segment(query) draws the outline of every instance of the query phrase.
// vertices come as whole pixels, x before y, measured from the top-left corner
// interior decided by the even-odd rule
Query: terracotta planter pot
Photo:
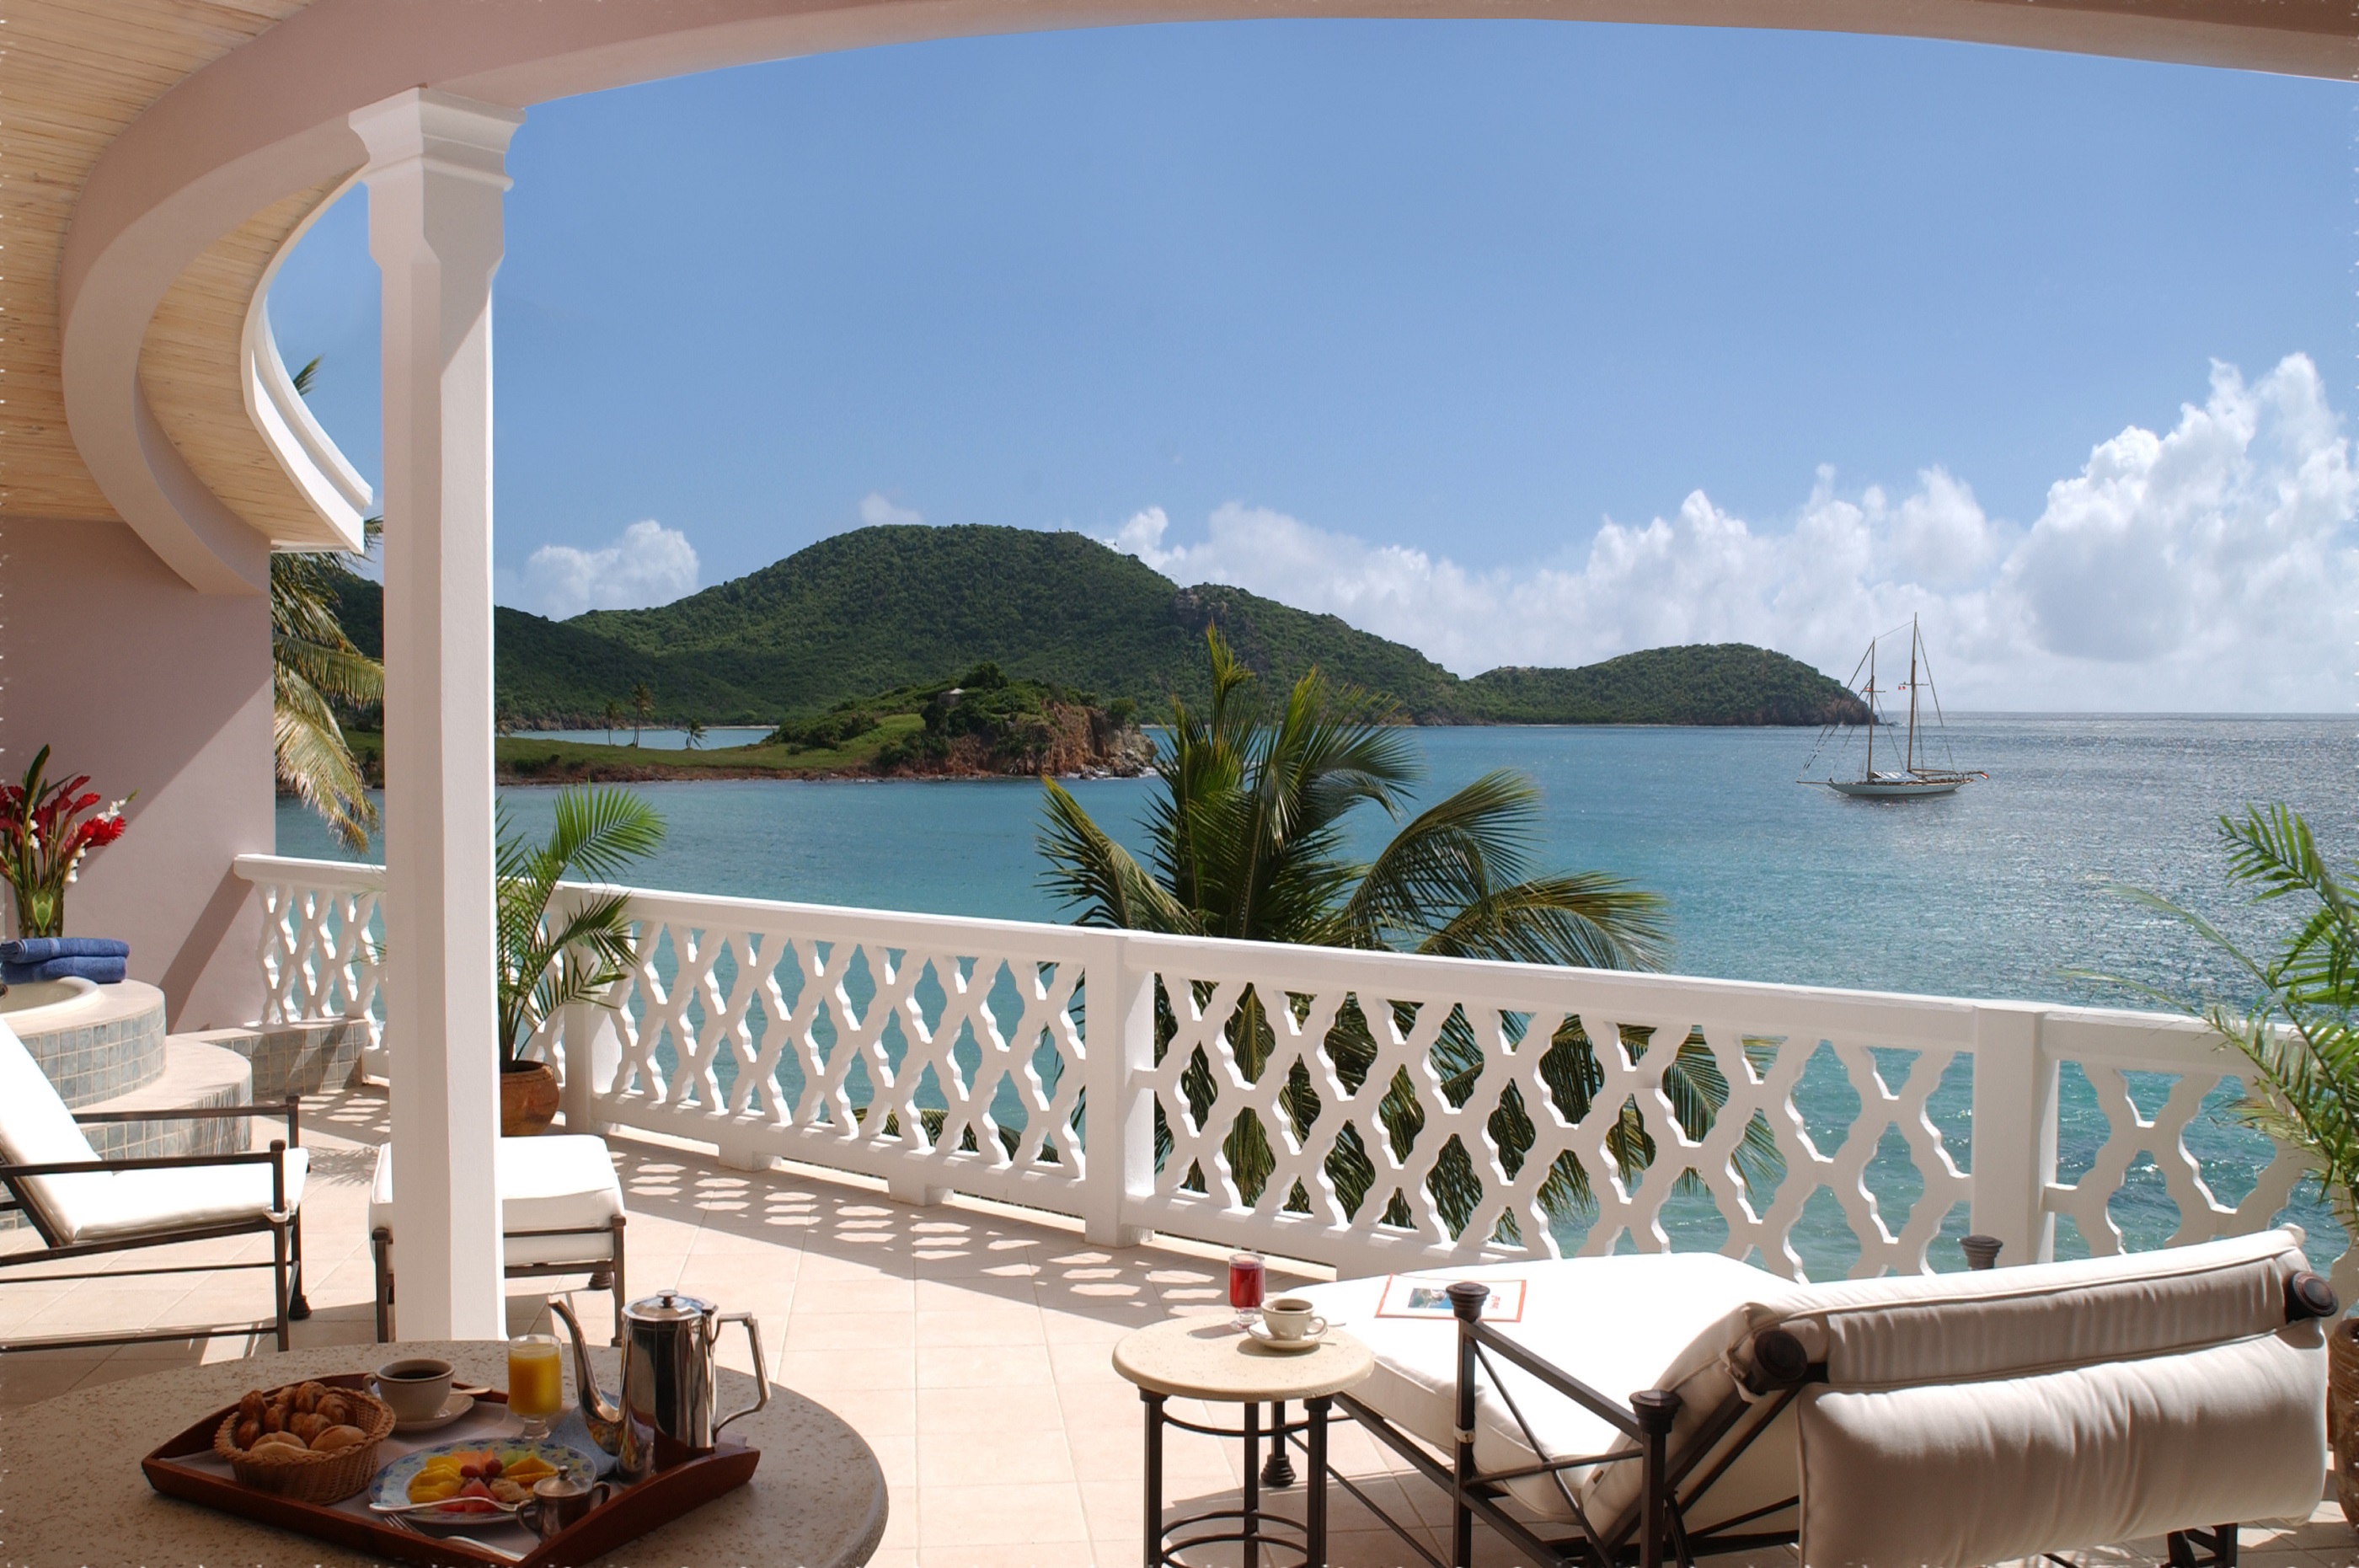
[[[2333,1485],[2337,1499],[2348,1521],[2359,1526],[2359,1320],[2337,1319],[2328,1325],[2327,1342],[2329,1353],[2328,1428],[2334,1463]]]
[[[501,1132],[504,1137],[537,1136],[549,1126],[560,1106],[559,1085],[551,1067],[545,1063],[527,1062],[503,1072],[501,1078]]]

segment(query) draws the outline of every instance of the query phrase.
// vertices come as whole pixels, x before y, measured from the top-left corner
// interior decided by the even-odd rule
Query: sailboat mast
[[[1908,736],[1907,770],[1913,773],[1918,769],[1915,760],[1915,746],[1918,710],[1918,655],[1919,633],[1917,617],[1912,615],[1912,637],[1909,681],[1909,721]]]
[[[1874,700],[1875,690],[1875,643],[1872,641],[1868,655],[1869,677],[1866,691],[1869,719],[1867,729],[1866,779],[1872,779],[1874,776],[1873,755],[1874,738],[1876,723],[1876,712]]]

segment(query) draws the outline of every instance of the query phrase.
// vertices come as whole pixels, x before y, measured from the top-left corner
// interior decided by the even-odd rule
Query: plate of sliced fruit
[[[545,1442],[451,1443],[413,1451],[379,1471],[370,1489],[370,1506],[380,1510],[402,1510],[405,1519],[413,1523],[470,1523],[508,1513],[530,1498],[536,1482],[560,1474],[586,1488],[596,1481],[596,1466],[591,1456],[569,1446]]]

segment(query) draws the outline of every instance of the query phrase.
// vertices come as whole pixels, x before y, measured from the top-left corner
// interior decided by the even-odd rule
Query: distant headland
[[[887,693],[940,691],[962,672],[987,664],[1077,709],[1103,713],[1124,702],[1151,724],[1171,695],[1202,698],[1204,628],[1215,625],[1252,669],[1280,684],[1318,665],[1330,678],[1389,697],[1407,722],[1432,724],[1595,724],[1813,725],[1865,721],[1860,699],[1818,670],[1775,651],[1733,643],[1645,650],[1578,669],[1502,668],[1462,681],[1413,648],[1230,586],[1177,584],[1137,560],[1079,534],[991,527],[878,526],[823,539],[771,566],[656,609],[592,612],[560,623],[504,607],[495,612],[495,702],[509,731],[603,727],[609,706],[647,691],[646,722],[792,725]],[[377,585],[353,576],[342,585],[342,622],[365,652],[380,652],[382,612]]]

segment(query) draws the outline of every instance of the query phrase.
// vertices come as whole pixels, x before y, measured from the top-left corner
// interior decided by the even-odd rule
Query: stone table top
[[[337,1567],[375,1561],[343,1548],[156,1494],[138,1467],[141,1457],[214,1407],[230,1405],[247,1388],[372,1368],[398,1356],[427,1356],[452,1361],[459,1380],[498,1387],[506,1381],[503,1342],[405,1342],[398,1345],[322,1347],[168,1370],[105,1384],[0,1414],[0,1559],[20,1568],[219,1563]],[[774,1563],[846,1568],[866,1563],[883,1536],[889,1503],[883,1471],[866,1443],[837,1416],[801,1396],[774,1387],[767,1408],[731,1424],[727,1435],[763,1451],[763,1462],[749,1482],[599,1561],[689,1565]],[[722,1370],[719,1406],[725,1411],[753,1399],[751,1377]],[[617,1383],[618,1352],[600,1346],[590,1354],[610,1396]]]
[[[1117,1344],[1112,1356],[1115,1371],[1145,1390],[1168,1396],[1237,1403],[1293,1400],[1327,1396],[1350,1388],[1368,1377],[1374,1365],[1373,1354],[1364,1343],[1341,1330],[1330,1330],[1313,1351],[1286,1352],[1272,1350],[1225,1317],[1196,1317],[1169,1321],[1132,1333]]]

